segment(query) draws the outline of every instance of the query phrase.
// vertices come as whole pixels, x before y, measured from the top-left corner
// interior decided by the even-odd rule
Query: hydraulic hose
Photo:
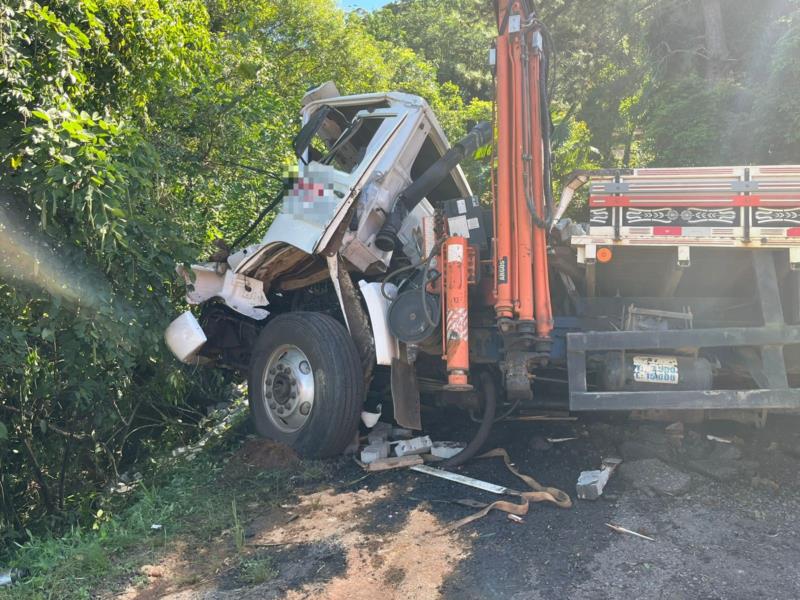
[[[397,234],[406,216],[415,208],[417,204],[440,184],[463,159],[473,153],[480,147],[488,143],[492,138],[492,125],[488,122],[480,122],[463,138],[459,141],[425,171],[422,175],[401,191],[383,227],[376,237],[375,244],[381,251],[387,252],[393,250],[397,241]]]
[[[545,63],[544,68],[540,69],[540,100],[541,122],[543,153],[543,181],[545,204],[545,220],[549,222],[552,217],[554,206],[552,178],[552,165],[551,132],[552,123],[551,119],[549,101],[547,90],[548,83],[547,78],[547,72],[549,68],[549,60],[545,52],[544,59]]]
[[[442,468],[453,468],[461,465],[475,456],[480,450],[486,441],[493,426],[496,409],[496,389],[494,380],[490,373],[486,372],[482,372],[480,377],[482,386],[484,392],[485,404],[483,417],[478,431],[466,447],[460,452],[449,459],[440,464]]]

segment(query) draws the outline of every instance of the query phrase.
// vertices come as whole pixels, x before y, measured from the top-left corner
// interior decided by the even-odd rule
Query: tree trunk
[[[706,68],[706,79],[710,82],[717,82],[724,74],[729,54],[726,41],[722,15],[721,0],[701,0],[704,22],[707,55]]]

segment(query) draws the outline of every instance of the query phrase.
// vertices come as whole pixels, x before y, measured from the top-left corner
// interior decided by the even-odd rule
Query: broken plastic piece
[[[379,404],[377,407],[377,412],[361,411],[361,419],[364,424],[367,428],[373,428],[379,420],[381,416],[382,412],[382,406]]]
[[[602,469],[582,472],[579,476],[576,487],[576,490],[578,498],[588,500],[595,500],[600,496],[611,475],[618,465],[623,461],[617,458],[609,458],[603,460]]]
[[[398,441],[395,447],[395,454],[399,457],[414,454],[421,454],[430,452],[432,446],[432,442],[430,436],[423,436],[407,440]]]

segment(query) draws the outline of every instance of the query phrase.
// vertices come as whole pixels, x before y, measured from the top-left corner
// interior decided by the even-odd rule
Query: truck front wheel
[[[314,312],[293,312],[276,316],[262,330],[253,348],[248,384],[250,409],[259,435],[287,444],[304,457],[319,458],[340,454],[353,439],[364,399],[363,375],[357,350],[347,330],[334,318]]]

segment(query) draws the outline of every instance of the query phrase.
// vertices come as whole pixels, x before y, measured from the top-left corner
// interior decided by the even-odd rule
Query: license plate
[[[679,372],[676,358],[672,357],[646,356],[633,356],[633,362],[634,370],[633,375],[635,382],[669,384],[678,384],[679,380]]]

